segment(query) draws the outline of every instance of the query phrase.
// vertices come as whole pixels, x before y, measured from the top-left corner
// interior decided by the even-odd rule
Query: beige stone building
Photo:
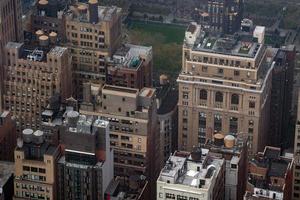
[[[292,199],[295,200],[300,198],[300,95],[298,95],[298,106],[297,119],[295,127],[295,132],[294,151],[294,158],[293,175],[293,179],[294,177],[293,184],[293,192]]]
[[[12,198],[16,200],[23,199],[33,199],[56,200],[56,165],[59,154],[59,150],[57,147],[50,145],[44,141],[43,136],[43,132],[39,130],[35,131],[34,133],[32,129],[25,129],[22,134],[23,140],[18,140],[18,146],[15,151],[15,167],[14,190],[14,198]]]
[[[0,108],[0,112],[2,108],[2,96],[3,84],[2,82],[4,69],[3,71],[4,53],[4,48],[8,41],[18,41],[22,40],[23,33],[22,32],[22,15],[21,0],[1,0],[0,3],[0,56]]]
[[[121,41],[121,9],[116,7],[109,7],[99,6],[97,0],[90,0],[88,4],[81,3],[73,4],[65,15],[67,45],[70,49],[72,56],[72,61],[74,74],[73,81],[75,86],[73,91],[75,96],[82,98],[82,87],[84,82],[100,83],[104,83],[106,79],[105,59],[112,56],[112,55],[120,45]]]
[[[71,66],[70,57],[67,48],[57,46],[53,47],[48,45],[48,37],[44,35],[40,37],[40,45],[31,45],[9,42],[6,46],[5,51],[6,59],[4,79],[4,97],[3,95],[5,109],[10,110],[16,119],[18,131],[28,127],[36,128],[39,124],[40,120],[40,116],[44,108],[48,105],[48,99],[57,93],[61,94],[62,99],[65,99],[71,96]]]
[[[150,179],[150,185],[154,186],[159,172],[161,163],[159,150],[160,146],[159,132],[157,128],[157,116],[155,95],[156,93],[155,89],[148,88],[144,88],[140,90],[137,89],[106,85],[102,86],[93,84],[85,84],[84,98],[84,102],[81,106],[80,113],[88,115],[99,116],[101,119],[108,120],[110,124],[110,144],[114,151],[114,159],[115,175],[129,178],[138,175],[146,176],[149,181]]]
[[[191,24],[186,31],[183,47],[183,62],[182,71],[177,80],[179,87],[179,101],[178,106],[179,111],[178,118],[179,122],[178,133],[179,136],[178,141],[179,149],[191,151],[193,146],[197,146],[205,143],[206,139],[211,139],[215,133],[220,132],[236,136],[238,134],[248,134],[249,140],[249,153],[251,154],[263,149],[267,141],[272,73],[271,74],[274,64],[273,60],[277,50],[266,48],[263,43],[264,37],[264,27],[257,27],[253,36],[248,34],[242,35],[226,36],[222,37],[205,33],[201,29],[197,24]]]

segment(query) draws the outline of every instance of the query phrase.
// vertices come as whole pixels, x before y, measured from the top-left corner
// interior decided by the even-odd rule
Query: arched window
[[[201,90],[200,91],[200,99],[203,100],[207,100],[207,91],[203,89]]]
[[[215,101],[218,102],[223,102],[223,93],[222,93],[218,91],[217,93],[216,91],[215,97]]]
[[[239,104],[239,96],[236,94],[232,94],[231,99],[231,104],[237,104],[235,105]]]

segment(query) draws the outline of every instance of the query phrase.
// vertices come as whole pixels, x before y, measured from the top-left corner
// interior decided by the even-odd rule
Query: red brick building
[[[0,160],[11,161],[15,160],[14,159],[14,151],[16,144],[16,130],[15,123],[11,116],[11,114],[7,111],[3,111],[5,112],[0,112]]]
[[[140,89],[144,87],[152,87],[152,64],[153,66],[152,59],[152,47],[139,46],[135,45],[126,44],[119,48],[113,56],[107,63],[107,81],[106,79],[107,84],[125,87]]]
[[[280,148],[266,146],[264,152],[259,152],[249,163],[249,167],[247,188],[247,192],[243,199],[248,200],[253,199],[254,196],[260,199],[277,199],[290,200],[292,192],[292,182],[293,178],[292,174],[293,162],[293,157],[286,155],[282,155]]]

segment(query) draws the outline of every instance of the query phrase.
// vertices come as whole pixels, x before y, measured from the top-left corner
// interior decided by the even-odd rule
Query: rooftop
[[[130,88],[122,87],[118,86],[106,85],[103,87],[103,90],[109,90],[119,92],[127,93],[136,94],[138,93],[138,89]]]
[[[88,8],[88,4],[78,2],[78,3],[72,5],[68,11],[67,10],[66,15],[70,17],[74,20],[76,20],[80,22],[90,23],[89,18],[90,14],[90,10]],[[121,8],[119,8],[115,6],[97,6],[98,16],[98,23],[100,23],[103,21],[112,21],[114,16],[115,15],[121,12]]]
[[[197,51],[201,51],[213,53],[217,53],[221,54],[238,56],[245,57],[254,58],[261,47],[261,44],[259,44],[253,41],[248,41],[242,40],[242,38],[238,36],[233,36],[235,37],[229,36],[216,36],[204,35],[201,37],[199,37],[194,45],[193,50]]]
[[[118,68],[122,68],[133,69],[137,70],[142,64],[144,62],[144,58],[149,56],[152,52],[152,47],[141,46],[137,45],[125,44],[120,47],[109,61],[111,65],[111,67]]]
[[[183,157],[181,153],[174,152],[176,153],[171,156],[166,163],[165,167],[162,170],[158,179],[158,181],[173,184],[177,184],[184,185],[189,187],[198,188],[208,189],[210,187],[211,181],[217,177],[220,170],[225,160],[214,157],[208,155],[209,149],[201,149],[201,152],[199,152],[197,160],[193,158],[191,153]]]
[[[233,35],[227,35],[212,33],[207,33],[201,30],[201,26],[193,23],[188,27],[184,42],[184,44],[190,48],[195,51],[199,51],[211,53],[221,54],[235,56],[250,58],[255,58],[258,53],[263,45],[257,42],[257,38],[251,35],[247,35],[243,33],[236,33]]]
[[[67,48],[63,47],[56,46],[54,47],[49,45],[44,47],[34,44],[25,43],[27,44],[22,43],[8,42],[6,46],[6,48],[13,49],[19,49],[19,57],[20,59],[29,60],[37,62],[47,62],[47,55],[49,54],[54,55],[58,57],[62,56],[63,53],[67,51]]]
[[[275,185],[273,185],[270,178],[275,177],[285,179],[288,172],[291,168],[292,162],[292,158],[281,156],[281,149],[279,148],[267,146],[263,152],[257,154],[256,157],[251,160],[250,159],[250,164],[253,164],[257,166],[266,170],[265,174],[262,170],[262,176],[266,176],[266,178],[265,179],[257,178],[257,176],[259,176],[256,171],[252,173],[250,170],[248,181],[257,188],[258,188],[275,191],[282,192],[284,188],[284,183],[283,185],[279,183]]]

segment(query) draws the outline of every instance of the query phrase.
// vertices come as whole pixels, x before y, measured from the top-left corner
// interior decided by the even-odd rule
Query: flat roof
[[[118,92],[122,92],[127,93],[136,94],[138,93],[138,89],[130,88],[122,87],[118,86],[106,85],[102,88],[105,90],[109,90]]]
[[[249,37],[241,35],[223,35],[225,36],[217,35],[206,35],[206,33],[202,33],[196,40],[193,47],[191,48],[195,51],[200,51],[212,53],[228,55],[244,57],[250,58],[254,58],[257,54],[262,46],[262,44],[260,44],[254,41],[253,37]]]

